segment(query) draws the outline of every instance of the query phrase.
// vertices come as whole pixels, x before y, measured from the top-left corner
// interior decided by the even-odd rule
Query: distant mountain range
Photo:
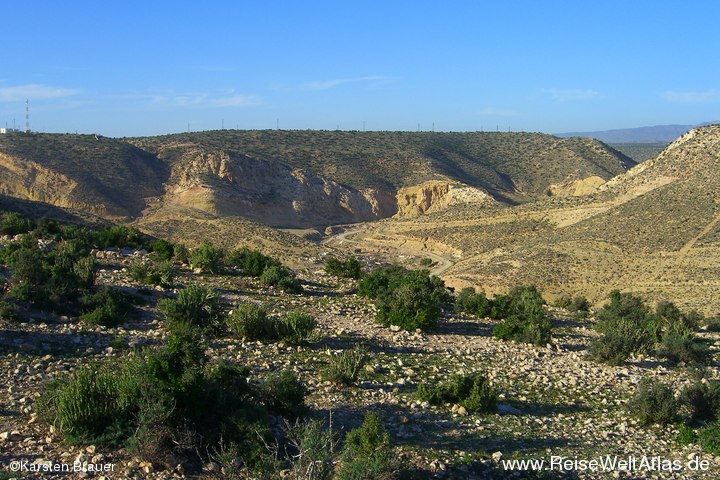
[[[694,125],[661,125],[622,129],[615,129],[602,131],[586,132],[572,132],[555,134],[556,136],[565,138],[570,137],[590,137],[608,143],[670,143],[694,127],[711,125],[719,122],[705,122],[705,123]]]

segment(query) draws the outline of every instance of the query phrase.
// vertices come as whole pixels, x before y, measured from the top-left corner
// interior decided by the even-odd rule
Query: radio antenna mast
[[[26,99],[25,106],[25,131],[26,133],[30,133],[29,109],[29,99]]]

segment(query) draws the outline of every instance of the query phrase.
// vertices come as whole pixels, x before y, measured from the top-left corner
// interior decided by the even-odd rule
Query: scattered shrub
[[[610,303],[604,306],[597,314],[598,321],[595,327],[602,335],[590,343],[590,353],[592,357],[599,361],[615,365],[622,364],[630,354],[649,351],[659,338],[660,328],[657,318],[650,313],[649,309],[640,298],[628,293],[624,293],[614,290],[610,295]]]
[[[278,334],[274,319],[269,318],[266,309],[260,305],[250,302],[246,302],[238,305],[233,309],[227,320],[227,325],[230,330],[237,335],[252,341],[258,340],[269,341],[276,340]]]
[[[454,308],[456,312],[463,312],[472,314],[482,318],[488,315],[490,310],[490,302],[487,298],[484,292],[476,293],[474,287],[466,287],[457,295]]]
[[[706,362],[710,353],[708,345],[697,340],[693,332],[680,325],[672,324],[668,330],[662,334],[661,342],[656,353],[658,357],[665,358],[674,363],[683,362],[687,364],[702,363]]]
[[[189,259],[190,253],[188,248],[183,244],[174,244],[173,249],[173,255],[177,261],[183,264],[189,264]]]
[[[370,274],[364,277],[358,284],[358,295],[372,299],[376,299],[381,295],[393,290],[398,286],[408,271],[400,265],[389,265],[391,266],[382,267],[375,270]]]
[[[295,342],[305,342],[311,338],[317,325],[315,318],[311,315],[298,311],[294,311],[281,316],[277,321],[277,330],[279,338]]]
[[[424,383],[418,387],[417,395],[421,399],[435,405],[441,405],[447,403],[458,404],[464,407],[468,412],[487,413],[495,412],[497,396],[491,387],[486,375],[479,373],[465,375],[455,375],[447,381],[432,385]]]
[[[349,432],[346,436],[341,454],[342,462],[337,476],[338,480],[388,480],[398,478],[398,465],[396,456],[388,434],[386,433],[378,415],[373,413],[367,413],[362,425],[358,428]]]
[[[497,310],[503,310],[506,315],[505,319],[493,329],[493,336],[500,339],[531,343],[537,345],[547,345],[551,340],[552,324],[548,314],[544,307],[545,302],[535,286],[519,286],[512,289],[507,298],[507,302],[503,299],[502,304]]]
[[[0,298],[0,321],[4,321],[15,322],[19,321],[21,317],[18,312],[17,307],[14,302],[4,299]]]
[[[656,380],[646,378],[641,381],[635,395],[629,399],[628,404],[629,411],[634,415],[642,426],[647,426],[653,424],[668,424],[673,422],[677,418],[679,405],[670,387]]]
[[[236,268],[241,275],[248,276],[257,277],[261,276],[268,267],[275,266],[280,266],[278,262],[272,258],[263,254],[257,250],[252,250],[245,248],[240,248],[229,252],[225,257],[225,262],[226,266]]]
[[[360,344],[356,344],[352,349],[346,350],[339,354],[331,356],[329,364],[327,368],[321,372],[322,379],[341,385],[351,385],[357,380],[367,360],[368,356],[367,351],[364,346]]]
[[[106,286],[102,286],[94,293],[85,295],[81,297],[80,302],[85,312],[80,315],[81,320],[94,325],[112,326],[123,323],[127,320],[133,309],[133,299],[131,295],[125,293],[118,289]]]
[[[449,302],[450,298],[441,279],[431,275],[425,270],[412,271],[396,276],[397,270],[387,270],[377,278],[377,284],[367,288],[378,291],[375,300],[377,309],[376,320],[386,326],[395,325],[407,330],[421,329],[426,330],[434,328],[442,313],[442,305]],[[374,285],[376,280],[371,281]],[[387,272],[392,272],[388,276]],[[386,286],[382,285],[387,282]]]
[[[33,225],[32,221],[15,212],[2,212],[0,215],[0,235],[6,235],[13,236],[26,233],[33,229]]]
[[[720,381],[714,380],[709,381],[700,381],[689,385],[682,390],[680,397],[681,403],[687,408],[689,415],[691,421],[712,421],[720,419]]]
[[[354,256],[342,261],[333,256],[328,256],[324,265],[324,270],[329,274],[341,277],[348,278],[359,279],[362,274],[360,262]]]
[[[288,270],[283,267],[276,264],[266,266],[259,278],[261,284],[267,286],[275,286],[288,293],[298,293],[302,292],[302,287],[298,279]]]
[[[700,428],[697,432],[697,442],[703,449],[705,451],[714,455],[720,455],[720,424],[714,423]]]
[[[306,392],[305,387],[292,370],[287,369],[277,373],[270,375],[259,387],[260,396],[266,408],[272,412],[286,416],[297,416],[305,410],[304,399]]]
[[[139,260],[132,263],[128,270],[131,279],[144,284],[155,285],[165,288],[170,288],[173,284],[177,271],[175,267],[170,260],[155,261],[150,259],[146,260]]]
[[[294,451],[291,458],[290,478],[300,480],[330,480],[333,474],[338,441],[332,429],[326,428],[320,420],[310,420],[302,422],[297,422],[293,425],[287,424],[283,430],[290,446]]]
[[[160,260],[170,260],[173,256],[175,248],[173,244],[167,241],[162,239],[158,239],[150,244],[149,251],[156,255]]]
[[[224,319],[220,299],[214,289],[200,285],[194,284],[179,290],[177,299],[159,299],[158,307],[170,324],[186,322],[209,333],[219,333],[224,326]]]
[[[577,314],[588,313],[591,306],[589,301],[585,296],[579,295],[574,297],[567,307],[567,310],[573,313]]]
[[[221,249],[214,247],[212,243],[206,239],[202,241],[201,245],[190,250],[189,259],[190,264],[193,268],[197,268],[206,273],[217,274],[222,271],[222,260],[224,253]]]
[[[144,244],[144,236],[138,229],[124,225],[116,225],[107,227],[97,233],[97,239],[99,248],[116,247],[142,248]]]

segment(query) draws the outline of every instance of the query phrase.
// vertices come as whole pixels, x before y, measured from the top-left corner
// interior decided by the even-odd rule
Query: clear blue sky
[[[601,1],[343,1],[263,1],[243,0],[219,2],[25,0],[4,2],[0,11],[0,125],[24,127],[24,99],[29,98],[33,131],[100,133],[111,136],[149,135],[187,131],[226,128],[258,129],[279,127],[289,129],[336,129],[399,130],[458,130],[516,130],[554,132],[597,130],[661,124],[690,124],[720,119],[720,34],[720,1]]]

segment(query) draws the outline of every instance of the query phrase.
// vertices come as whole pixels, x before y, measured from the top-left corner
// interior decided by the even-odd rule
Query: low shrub
[[[714,455],[720,455],[720,424],[714,423],[700,428],[697,432],[697,442],[703,449],[705,451]]]
[[[167,345],[142,352],[125,360],[113,360],[98,368],[83,368],[51,383],[38,401],[38,408],[42,419],[54,425],[68,442],[125,448],[153,461],[161,461],[164,455],[214,451],[224,442],[236,446],[244,465],[257,464],[262,454],[269,430],[267,413],[248,381],[249,369],[222,362],[210,363],[204,353],[205,347],[199,334],[185,324],[179,324],[171,331]],[[298,387],[293,385],[274,398],[282,406],[300,403]]]
[[[680,394],[680,400],[687,410],[691,421],[712,421],[720,419],[720,381],[714,380],[696,382],[685,387]]]
[[[630,413],[636,417],[641,426],[646,426],[653,424],[668,424],[674,422],[678,415],[679,403],[675,398],[672,389],[666,385],[656,380],[646,378],[641,381],[638,387],[636,394],[630,398],[627,404]]]
[[[241,275],[248,276],[257,277],[261,276],[266,269],[271,266],[280,266],[279,262],[272,258],[263,254],[259,251],[245,248],[241,248],[230,251],[226,254],[224,260],[227,267],[235,268]]]
[[[312,315],[298,311],[294,311],[286,314],[278,318],[277,323],[277,330],[279,338],[290,341],[299,343],[307,341],[311,339],[314,333],[317,323],[315,319]]]
[[[227,319],[227,326],[232,332],[241,337],[251,341],[259,340],[266,341],[273,341],[278,338],[275,320],[268,317],[268,312],[263,306],[250,302],[246,302],[237,305],[232,311]]]
[[[375,302],[377,308],[376,321],[386,326],[394,325],[412,331],[417,329],[428,330],[434,328],[442,313],[442,306],[451,300],[445,289],[444,282],[437,277],[431,276],[427,270],[409,271],[401,276],[393,278],[388,276],[388,286],[379,288]]]
[[[493,329],[493,336],[503,340],[511,340],[539,345],[545,345],[551,342],[552,324],[549,316],[544,307],[545,302],[535,286],[519,286],[512,289],[507,298],[507,302],[503,300],[501,309],[505,311],[506,316],[502,322]]]
[[[140,231],[135,228],[124,225],[114,225],[100,230],[96,235],[98,246],[100,248],[116,247],[143,248],[145,241],[145,237]]]
[[[305,409],[304,400],[306,393],[305,387],[294,372],[288,368],[282,371],[271,375],[258,387],[260,395],[259,396],[268,410],[274,413],[290,417],[297,416],[303,413]]]
[[[362,426],[347,433],[343,446],[341,456],[341,464],[337,474],[338,480],[390,480],[398,477],[398,461],[389,437],[381,423],[379,415],[370,412],[365,416]]]
[[[167,241],[162,239],[158,239],[150,244],[149,251],[151,252],[161,260],[169,260],[173,257],[175,246],[171,243]]]
[[[661,341],[656,353],[658,357],[665,358],[674,363],[683,362],[687,364],[705,363],[708,359],[710,353],[708,345],[698,340],[693,332],[682,327],[671,326],[670,329],[662,334]]]
[[[575,296],[567,307],[567,310],[572,313],[579,314],[587,314],[590,310],[591,306],[589,301],[585,296],[579,295]]]
[[[360,344],[355,344],[352,349],[343,351],[342,353],[331,356],[328,367],[321,372],[321,376],[324,380],[332,382],[339,385],[351,385],[358,379],[368,358],[368,354],[366,348]]]
[[[33,222],[29,219],[16,212],[2,212],[0,215],[0,235],[6,235],[13,236],[30,232],[34,227]]]
[[[170,324],[187,323],[204,331],[212,334],[219,333],[226,325],[220,298],[213,288],[201,285],[193,284],[180,290],[176,299],[160,299],[157,306]]]
[[[597,314],[598,320],[594,328],[603,335],[593,340],[590,345],[590,354],[595,360],[615,365],[622,364],[632,353],[648,352],[659,338],[661,329],[658,320],[650,311],[641,298],[615,290],[610,293],[610,303],[604,306]]]
[[[155,261],[149,259],[147,260],[139,260],[132,263],[128,270],[130,278],[140,283],[159,286],[163,288],[168,288],[172,287],[174,279],[177,273],[177,270],[170,260]]]
[[[480,373],[453,376],[447,381],[432,385],[425,383],[421,384],[418,388],[417,394],[420,399],[435,405],[442,405],[446,403],[458,404],[464,407],[468,412],[485,413],[494,412],[496,408],[497,396],[485,375]]]
[[[177,261],[183,264],[188,264],[189,262],[190,252],[186,245],[178,243],[173,245],[173,255]]]
[[[214,247],[212,243],[205,238],[199,246],[190,250],[188,259],[191,266],[199,269],[204,273],[218,274],[222,272],[223,266],[222,260],[224,255],[224,253],[222,249]]]
[[[279,265],[274,264],[266,267],[261,274],[259,279],[261,284],[267,286],[276,286],[287,293],[299,293],[303,290],[299,281],[290,271]]]
[[[133,310],[134,298],[130,295],[112,287],[106,286],[101,286],[96,292],[84,295],[80,300],[83,310],[80,319],[92,325],[113,326],[126,322]]]
[[[355,256],[350,257],[344,261],[342,261],[332,255],[327,257],[324,264],[324,270],[329,274],[346,278],[358,279],[362,276],[362,272],[360,263]]]
[[[321,420],[308,420],[291,424],[287,424],[284,429],[285,436],[292,450],[290,472],[289,478],[300,480],[329,480],[333,478],[334,466],[336,460],[338,439],[332,429],[326,428]]]
[[[490,302],[487,298],[484,292],[477,293],[473,287],[467,287],[462,289],[456,298],[454,308],[455,312],[461,312],[473,314],[481,318],[486,316],[489,314],[490,306]]]

